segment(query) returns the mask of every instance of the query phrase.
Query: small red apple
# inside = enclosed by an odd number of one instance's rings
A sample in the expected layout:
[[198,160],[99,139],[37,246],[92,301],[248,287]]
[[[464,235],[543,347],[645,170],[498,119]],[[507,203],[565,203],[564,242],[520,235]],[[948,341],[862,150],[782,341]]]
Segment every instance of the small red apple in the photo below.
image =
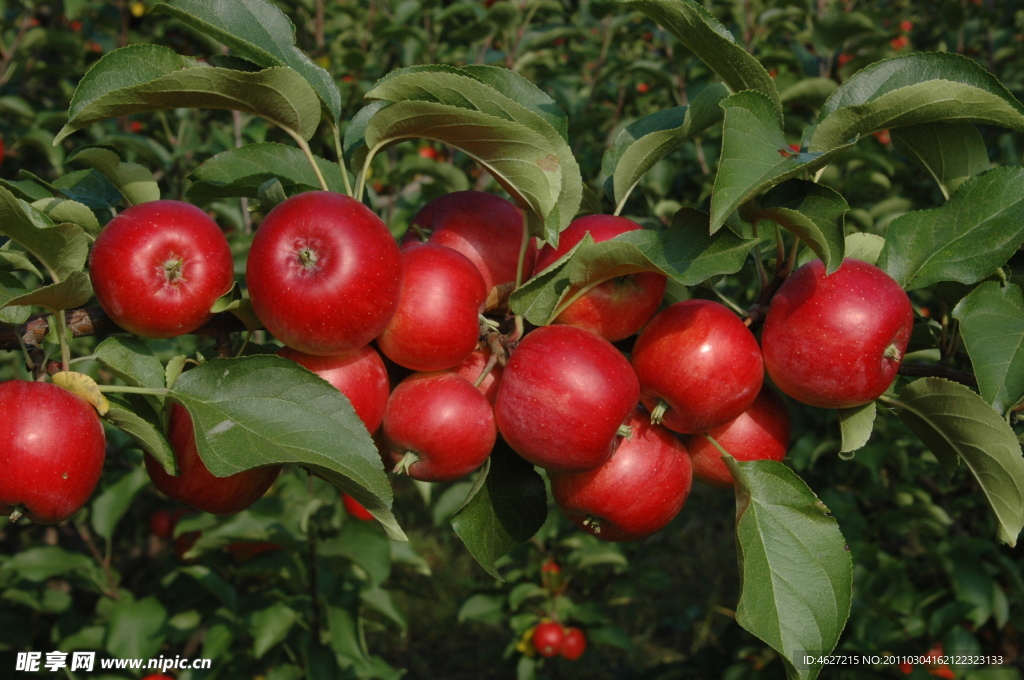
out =
[[364,506],[348,494],[342,493],[342,499],[343,505],[348,514],[356,519],[363,521],[372,521],[376,519]]
[[214,220],[198,207],[175,200],[161,200],[132,205],[112,219],[96,238],[89,258],[89,274],[97,300],[108,316],[119,326],[132,333],[149,337],[168,338],[191,332],[211,318],[210,309],[215,301],[230,290],[234,280],[232,255],[225,236]]
[[585,634],[579,628],[571,627],[566,629],[560,653],[563,657],[571,661],[576,660],[582,656],[587,646],[587,642]]
[[149,529],[151,534],[159,538],[168,539],[173,536],[175,526],[180,518],[185,513],[185,509],[178,509],[173,512],[162,509],[154,512],[150,519]]
[[549,658],[557,656],[561,650],[564,638],[564,632],[562,627],[559,623],[551,621],[547,621],[539,624],[535,629],[532,638],[532,643],[535,649],[541,656]]
[[835,273],[826,277],[823,262],[814,260],[796,270],[777,291],[771,302],[762,333],[762,347],[765,366],[774,383],[781,391],[800,402],[824,408],[847,408],[868,403],[883,394],[895,377],[908,343],[913,324],[913,310],[907,295],[895,281],[879,268],[860,260],[847,258]]

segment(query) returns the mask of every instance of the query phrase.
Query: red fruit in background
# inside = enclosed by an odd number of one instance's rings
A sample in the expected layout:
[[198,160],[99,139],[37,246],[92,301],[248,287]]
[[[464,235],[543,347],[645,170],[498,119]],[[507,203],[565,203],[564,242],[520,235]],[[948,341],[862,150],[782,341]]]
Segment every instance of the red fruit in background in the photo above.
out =
[[[733,421],[706,432],[724,449],[738,461],[765,460],[782,461],[787,452],[791,430],[791,424],[787,409],[779,396],[765,384],[752,405]],[[695,478],[709,485],[724,488],[733,486],[735,480],[722,459],[720,451],[702,434],[688,435],[682,439],[690,455]]]
[[170,476],[148,452],[145,457],[145,464],[151,479],[159,490],[168,496],[201,511],[222,515],[234,514],[248,507],[265,494],[280,473],[281,465],[266,466],[243,471],[226,477],[217,477],[212,474],[199,456],[191,417],[185,409],[172,403],[167,435],[174,452],[179,472],[178,476]]
[[375,519],[373,515],[361,504],[348,494],[343,493],[342,498],[343,506],[349,515],[361,521],[371,521]]
[[689,300],[671,305],[652,319],[638,338],[632,351],[632,364],[641,385],[641,399],[657,422],[659,413],[655,409],[661,404],[668,407],[660,418],[666,427],[681,433],[703,432],[731,421],[752,404],[762,385],[764,373],[760,349],[750,331],[736,315],[719,303],[703,300]]
[[439,155],[436,149],[432,147],[428,146],[423,146],[419,148],[418,154],[421,158],[430,159],[436,160]]
[[152,674],[141,679],[144,680],[174,680],[174,678],[170,676],[162,674]]
[[902,35],[895,38],[890,41],[890,45],[894,51],[900,51],[909,45],[909,40],[906,36]]
[[838,57],[838,65],[842,66],[848,63],[856,57],[852,54],[843,52]]
[[475,350],[479,336],[479,316],[486,298],[484,281],[471,261],[460,253],[447,247],[430,244],[417,244],[401,251],[405,275],[397,309],[378,337],[377,344],[383,354],[399,365],[417,371],[438,371],[456,366]]
[[559,574],[561,571],[561,569],[557,562],[553,560],[548,560],[543,564],[541,568],[541,572],[545,574]]
[[908,20],[904,20],[900,22],[900,27],[901,31],[906,32],[910,32],[913,28],[913,23]]
[[888,145],[891,144],[891,137],[889,131],[887,129],[872,133],[878,141],[884,145]]
[[180,518],[186,511],[182,509],[178,509],[173,512],[161,509],[154,512],[150,519],[149,529],[151,534],[159,538],[168,539],[173,536],[175,526]]
[[[488,347],[474,351],[457,366],[451,370],[475,384],[491,357],[491,351]],[[490,403],[494,403],[504,368],[499,363],[495,363],[483,380],[477,387]]]
[[283,549],[281,545],[273,542],[257,541],[247,541],[227,544],[226,549],[231,556],[239,561],[246,561],[262,553]]
[[505,367],[494,406],[495,417],[499,431],[512,449],[529,462],[554,472],[575,472],[592,469],[607,461],[615,447],[619,427],[634,408],[639,396],[637,378],[624,356],[606,340],[590,332],[570,326],[554,325],[539,328],[527,334],[512,353]]
[[4,141],[1,135],[0,138],[0,163],[2,163],[4,156]]
[[[431,201],[419,211],[403,241],[403,247],[421,240],[416,234],[424,235],[429,243],[449,247],[462,253],[476,266],[484,280],[487,293],[486,310],[503,307],[515,284],[524,226],[523,214],[516,206],[501,197],[479,191],[463,191],[447,194]],[[529,277],[536,254],[536,247],[531,238],[526,254],[523,269],[523,280]]]
[[279,355],[294,361],[323,378],[346,396],[369,432],[374,432],[381,425],[389,394],[389,381],[386,368],[379,354],[369,344],[341,355],[333,356],[318,356],[306,354],[287,347],[277,351]]
[[397,308],[402,281],[402,265],[398,247],[384,223],[363,204],[347,196],[332,192],[314,191],[293,196],[271,210],[258,228],[249,251],[246,276],[248,289],[254,311],[269,331],[286,345],[307,354],[336,355],[364,346],[381,332]]
[[762,332],[762,347],[766,369],[777,387],[786,394],[800,402],[825,408],[847,408],[867,403],[881,395],[893,381],[908,343],[913,323],[913,310],[907,295],[897,283],[883,271],[863,261],[847,258],[836,272],[826,277],[823,262],[815,260],[797,269],[780,288],[772,300]]
[[555,622],[549,621],[539,624],[535,629],[532,638],[532,643],[536,651],[543,657],[550,658],[558,655],[561,649],[564,638],[564,634],[562,626]]
[[10,380],[0,384],[0,514],[9,515],[17,509],[35,523],[53,524],[71,517],[86,503],[98,483],[104,463],[106,442],[102,424],[94,408],[82,398],[51,383]]
[[576,660],[586,651],[587,641],[585,635],[579,628],[571,627],[565,630],[563,642],[560,652],[563,657],[569,660]]
[[632,431],[631,436],[622,439],[609,461],[596,469],[579,473],[550,475],[553,499],[565,515],[581,529],[603,540],[619,542],[637,540],[654,533],[669,523],[680,511],[690,491],[692,479],[691,462],[685,446],[666,428],[651,424],[647,413],[637,410],[625,423]]
[[117,324],[129,332],[149,337],[168,338],[191,332],[211,318],[210,308],[217,299],[229,291],[234,281],[232,255],[224,234],[213,219],[198,207],[178,201],[161,200],[134,205],[121,212],[104,227],[93,245],[89,261],[89,275],[98,301],[108,316]]
[[388,402],[383,425],[387,458],[400,466],[398,470],[417,480],[433,482],[450,481],[466,476],[484,463],[494,446],[497,433],[491,406],[485,397],[472,383],[454,372],[412,374],[396,386]]
[[[621,340],[636,333],[650,320],[660,305],[666,286],[666,276],[653,272],[643,272],[607,280],[590,289],[558,315],[554,322],[580,327],[613,341]],[[553,264],[581,241],[588,232],[597,244],[625,233],[641,229],[639,224],[622,217],[603,215],[591,215],[574,220],[560,235],[558,249],[547,245],[539,252],[534,271],[536,275]],[[569,300],[578,293],[578,289],[570,289],[565,299]]]
[[637,84],[636,88],[637,92],[642,94],[648,92],[650,88],[648,84],[644,82],[640,82],[642,83]]

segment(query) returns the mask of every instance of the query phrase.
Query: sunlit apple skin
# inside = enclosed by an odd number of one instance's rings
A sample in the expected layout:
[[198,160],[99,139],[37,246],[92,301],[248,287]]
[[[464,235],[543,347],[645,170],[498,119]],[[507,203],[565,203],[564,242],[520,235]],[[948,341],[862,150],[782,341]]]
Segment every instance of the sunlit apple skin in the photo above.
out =
[[177,404],[172,404],[167,433],[179,471],[179,476],[170,476],[150,454],[146,454],[145,463],[149,476],[159,490],[168,496],[198,510],[219,515],[230,515],[240,512],[261,498],[275,481],[281,470],[282,465],[273,465],[250,469],[225,477],[217,477],[212,474],[199,456],[191,417],[187,411]]
[[[485,310],[503,307],[515,285],[524,227],[523,214],[516,206],[501,197],[478,191],[459,191],[436,198],[423,207],[413,220],[412,224],[403,241],[403,246],[421,242],[425,237],[430,244],[449,247],[463,254],[477,267],[484,281],[487,292]],[[525,256],[523,274],[524,280],[529,277],[537,251],[531,238]]]
[[[476,349],[464,360],[451,370],[475,384],[491,357],[490,348]],[[490,403],[494,404],[503,371],[503,367],[499,363],[495,363],[478,387]]]
[[271,210],[258,228],[249,251],[246,274],[247,286],[254,311],[267,330],[289,347],[308,354],[330,356],[350,351],[366,345],[381,332],[396,310],[402,282],[402,266],[398,245],[383,222],[362,203],[338,193],[315,191],[292,196]]
[[323,356],[309,355],[287,347],[278,351],[279,355],[292,360],[318,375],[343,393],[351,403],[356,414],[362,421],[369,432],[374,432],[380,427],[389,395],[389,381],[385,364],[377,352],[370,344],[341,355],[333,356]]
[[663,400],[669,406],[661,421],[666,427],[680,433],[703,432],[733,420],[752,404],[762,386],[764,372],[760,349],[752,333],[735,314],[719,303],[703,300],[687,300],[669,306],[653,318],[636,340],[632,354],[632,365],[640,382],[642,403],[651,411]]
[[111,320],[129,332],[148,337],[169,338],[193,331],[211,318],[210,309],[215,301],[230,290],[234,280],[232,255],[225,236],[215,221],[198,207],[175,200],[159,200],[131,206],[114,217],[99,234],[90,253],[89,274],[97,300]]
[[[735,420],[706,432],[737,461],[769,460],[782,461],[787,453],[791,431],[791,424],[788,412],[780,397],[769,387],[765,385],[752,405]],[[695,478],[708,485],[723,488],[732,487],[735,480],[722,459],[720,451],[702,434],[686,435],[682,440],[690,455]]]
[[401,252],[405,277],[396,311],[377,339],[377,344],[382,353],[397,364],[416,371],[438,371],[456,366],[474,352],[479,338],[479,316],[486,298],[486,289],[482,278],[476,268],[465,256],[447,247],[430,244],[413,245]]
[[7,516],[18,506],[31,521],[42,524],[53,524],[69,518],[82,507],[92,494],[101,475],[105,457],[105,437],[102,424],[94,408],[77,395],[50,383],[10,380],[0,384],[0,513]]
[[636,405],[639,395],[637,379],[626,358],[606,340],[588,331],[570,326],[554,325],[540,328],[528,333],[511,354],[502,376],[494,406],[495,417],[501,434],[509,445],[527,461],[553,472],[577,472],[595,468],[609,459],[616,444],[618,428]]
[[817,259],[797,269],[778,290],[771,302],[762,333],[762,348],[766,369],[777,387],[786,394],[802,403],[825,408],[847,408],[868,403],[884,393],[895,377],[909,341],[913,323],[913,311],[908,296],[895,281],[880,269],[860,260],[847,258],[835,273],[826,277],[823,264]]
[[404,470],[413,479],[431,482],[452,481],[464,477],[482,465],[494,447],[497,434],[492,408],[482,393],[471,382],[452,372],[414,373],[396,386],[388,402],[383,427],[387,455],[392,463],[399,463],[407,453],[412,452],[419,458]]
[[[558,315],[555,322],[584,328],[614,342],[635,334],[654,316],[663,298],[667,280],[664,275],[652,272],[643,272],[615,278],[601,283],[589,290]],[[641,229],[640,225],[626,218],[606,215],[591,215],[576,219],[560,234],[558,249],[546,244],[538,254],[534,274],[540,273],[578,244],[588,232],[597,244],[628,232]],[[579,289],[571,289],[565,299],[570,299]]]
[[692,480],[691,460],[685,447],[668,428],[651,424],[648,412],[637,410],[625,423],[632,431],[631,436],[623,438],[609,460],[596,469],[580,473],[551,475],[551,487],[555,502],[567,517],[583,530],[603,540],[617,542],[634,541],[650,535],[667,525],[681,510],[690,492]]

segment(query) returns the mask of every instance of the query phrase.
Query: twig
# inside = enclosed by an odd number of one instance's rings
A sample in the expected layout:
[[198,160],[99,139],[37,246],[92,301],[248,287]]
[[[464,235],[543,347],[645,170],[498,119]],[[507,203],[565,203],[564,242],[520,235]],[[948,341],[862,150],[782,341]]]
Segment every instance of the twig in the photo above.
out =
[[899,375],[914,377],[939,377],[949,379],[969,387],[977,389],[978,385],[977,378],[972,374],[963,371],[952,369],[947,366],[940,364],[902,364],[897,371]]

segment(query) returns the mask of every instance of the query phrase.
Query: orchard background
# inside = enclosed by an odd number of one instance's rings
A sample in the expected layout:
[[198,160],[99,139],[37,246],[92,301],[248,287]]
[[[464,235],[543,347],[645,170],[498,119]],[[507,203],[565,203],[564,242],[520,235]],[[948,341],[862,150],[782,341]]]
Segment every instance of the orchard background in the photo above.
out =
[[[472,189],[507,195],[490,173],[504,149],[475,147],[464,131],[482,116],[468,102],[437,135],[377,112],[437,104],[456,72],[434,67],[380,79],[409,66],[487,64],[511,69],[537,88],[498,78],[486,86],[547,121],[541,132],[512,120],[504,139],[539,134],[562,164],[563,183],[548,196],[519,192],[536,236],[549,237],[579,212],[619,212],[668,239],[704,219],[694,253],[674,259],[646,250],[639,266],[670,273],[669,298],[728,299],[742,311],[757,303],[765,278],[754,260],[776,267],[776,220],[783,244],[807,243],[799,259],[878,258],[911,294],[917,322],[902,374],[878,407],[845,414],[788,402],[794,431],[786,463],[827,507],[853,560],[805,589],[853,590],[848,616],[765,594],[797,573],[815,547],[755,566],[738,557],[736,495],[695,483],[684,509],[669,527],[642,541],[612,545],[580,532],[556,510],[543,514],[541,478],[496,455],[483,493],[471,480],[433,486],[394,476],[393,519],[384,486],[352,487],[389,526],[356,519],[342,508],[338,488],[289,465],[268,496],[234,517],[187,513],[151,486],[138,439],[107,426],[107,459],[99,487],[73,520],[50,526],[0,520],[0,676],[9,677],[17,651],[88,650],[116,658],[174,656],[213,658],[213,671],[179,673],[178,678],[427,677],[758,678],[815,677],[822,669],[793,666],[794,649],[923,654],[931,650],[1005,656],[1002,668],[914,666],[822,671],[822,677],[943,677],[1019,679],[1024,580],[1018,539],[1024,513],[1017,411],[1023,397],[1024,165],[1024,6],[987,0],[707,3],[707,13],[685,0],[436,2],[220,2],[207,16],[198,2],[0,2],[0,232],[13,239],[0,246],[2,380],[29,377],[24,356],[60,361],[61,343],[46,321],[55,310],[96,308],[74,265],[47,276],[68,257],[24,237],[24,229],[72,225],[89,239],[124,205],[158,197],[187,200],[212,213],[229,236],[239,282],[258,219],[284,196],[320,188],[319,173],[333,190],[364,188],[363,199],[399,239],[420,207],[444,193]],[[199,334],[145,342],[72,316],[74,367],[104,384],[143,384],[221,354],[258,354],[269,338],[258,331],[243,347],[246,315],[225,310]],[[528,643],[531,629],[547,617],[584,629],[589,647],[578,660],[538,658]],[[202,59],[219,73],[209,91],[181,79],[156,98],[144,83],[189,72],[187,59]],[[237,84],[269,67],[283,73],[277,102]],[[539,281],[512,308],[539,324],[550,282]],[[928,393],[943,395],[959,424],[922,405]],[[227,453],[237,469],[271,461],[250,450]],[[779,490],[750,484],[747,498],[778,499]],[[769,549],[780,536],[756,524],[752,534]],[[16,341],[31,330],[36,343],[23,354]],[[772,188],[803,181],[795,198]],[[383,147],[365,163],[371,134]],[[738,618],[743,596],[760,604]],[[183,387],[178,399],[201,409]],[[932,242],[916,236],[936,224]],[[321,159],[314,174],[304,151]],[[67,677],[141,677],[125,673]]]

